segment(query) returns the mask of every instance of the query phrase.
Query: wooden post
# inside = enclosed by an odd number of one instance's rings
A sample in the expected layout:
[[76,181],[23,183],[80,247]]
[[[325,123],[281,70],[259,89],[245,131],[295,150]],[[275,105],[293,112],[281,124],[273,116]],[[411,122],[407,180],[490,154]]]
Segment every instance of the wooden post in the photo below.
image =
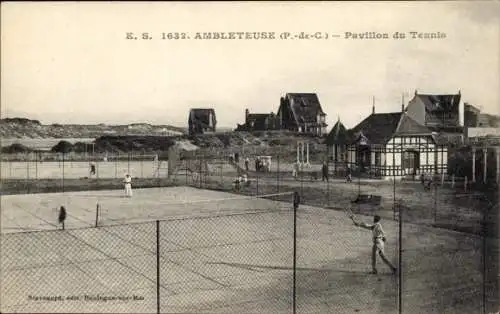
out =
[[487,155],[488,151],[487,148],[483,148],[483,183],[485,184],[487,181]]
[[297,142],[297,163],[301,162],[300,161],[300,142]]
[[306,165],[309,165],[310,164],[309,159],[309,142],[307,142],[306,145]]
[[100,206],[98,202],[96,205],[96,216],[95,223],[95,227],[98,227],[99,217],[99,212]]
[[500,147],[497,147],[496,150],[496,181],[499,182],[500,182]]
[[475,159],[476,155],[475,152],[475,148],[472,148],[472,182],[474,183],[476,178],[475,177],[475,173],[476,163]]

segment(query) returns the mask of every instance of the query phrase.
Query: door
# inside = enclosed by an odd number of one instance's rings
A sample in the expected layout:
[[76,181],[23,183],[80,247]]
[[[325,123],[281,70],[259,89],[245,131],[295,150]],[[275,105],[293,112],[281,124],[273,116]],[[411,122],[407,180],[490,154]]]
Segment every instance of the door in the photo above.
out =
[[403,170],[406,175],[415,175],[417,174],[417,170],[419,167],[419,153],[416,151],[410,150],[403,152],[403,158],[402,162]]

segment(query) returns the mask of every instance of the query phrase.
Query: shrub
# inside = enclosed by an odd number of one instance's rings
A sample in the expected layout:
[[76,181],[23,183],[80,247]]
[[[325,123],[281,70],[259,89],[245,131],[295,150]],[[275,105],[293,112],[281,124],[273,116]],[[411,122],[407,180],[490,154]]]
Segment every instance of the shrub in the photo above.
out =
[[28,147],[18,143],[14,143],[10,145],[5,147],[2,147],[2,153],[9,154],[20,153],[24,153],[33,151],[32,149]]
[[66,141],[62,140],[64,141],[61,141],[57,144],[51,148],[52,153],[53,152],[62,153],[68,153],[72,151],[73,151],[73,146],[70,142]]

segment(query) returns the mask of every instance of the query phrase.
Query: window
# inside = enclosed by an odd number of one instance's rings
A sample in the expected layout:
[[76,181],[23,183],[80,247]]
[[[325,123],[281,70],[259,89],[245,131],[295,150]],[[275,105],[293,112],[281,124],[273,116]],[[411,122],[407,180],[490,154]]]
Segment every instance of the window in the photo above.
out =
[[381,165],[381,153],[379,152],[375,152],[375,165]]

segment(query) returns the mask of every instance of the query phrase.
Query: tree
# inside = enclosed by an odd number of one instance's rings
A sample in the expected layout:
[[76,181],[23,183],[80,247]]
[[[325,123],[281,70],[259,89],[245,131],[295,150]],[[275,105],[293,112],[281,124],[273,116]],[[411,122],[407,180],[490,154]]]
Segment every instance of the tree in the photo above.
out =
[[51,148],[52,153],[53,152],[62,153],[68,153],[72,151],[73,150],[73,146],[70,142],[66,141],[62,140],[64,141],[61,141],[57,144]]

